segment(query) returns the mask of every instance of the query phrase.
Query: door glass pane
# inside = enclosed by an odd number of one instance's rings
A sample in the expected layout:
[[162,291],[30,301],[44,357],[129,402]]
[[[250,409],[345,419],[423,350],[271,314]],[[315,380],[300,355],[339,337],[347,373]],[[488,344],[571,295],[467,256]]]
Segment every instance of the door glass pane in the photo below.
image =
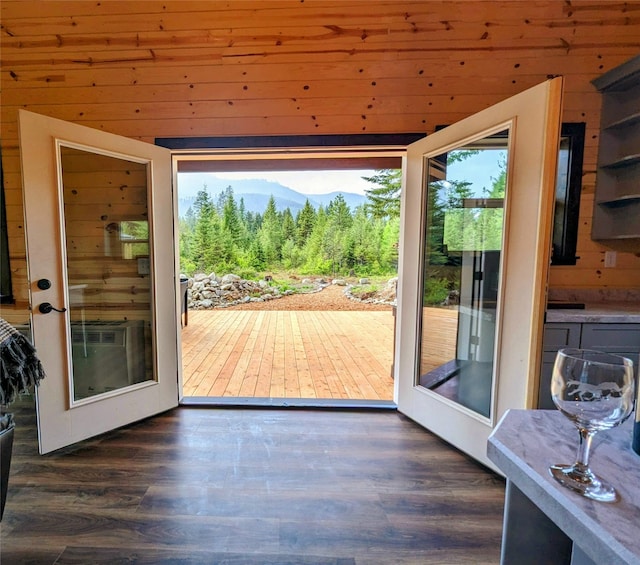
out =
[[149,256],[149,227],[147,209],[147,164],[62,146],[60,151],[62,173],[65,240],[73,380],[71,398],[75,401],[113,392],[154,378],[152,358],[152,292]]
[[490,417],[494,375],[494,353],[504,217],[503,210],[506,189],[508,129],[499,133],[425,160],[425,214],[423,238],[423,267],[420,324],[418,385],[460,404],[486,417]]

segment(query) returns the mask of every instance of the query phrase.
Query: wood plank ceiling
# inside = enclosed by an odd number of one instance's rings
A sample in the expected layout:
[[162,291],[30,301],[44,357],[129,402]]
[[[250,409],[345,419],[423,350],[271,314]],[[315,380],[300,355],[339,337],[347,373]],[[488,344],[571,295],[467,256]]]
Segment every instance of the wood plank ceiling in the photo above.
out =
[[[574,6],[564,2],[480,2],[242,1],[232,2],[39,2],[37,12],[26,7],[33,2],[2,2],[4,72],[3,121],[19,106],[64,119],[151,141],[156,136],[233,135],[431,131],[437,123],[450,123],[553,75],[566,74],[568,94],[583,88],[584,81],[619,63],[639,48],[640,5],[585,2]],[[600,107],[595,89],[586,100],[567,96],[567,120],[576,121],[584,110]]]

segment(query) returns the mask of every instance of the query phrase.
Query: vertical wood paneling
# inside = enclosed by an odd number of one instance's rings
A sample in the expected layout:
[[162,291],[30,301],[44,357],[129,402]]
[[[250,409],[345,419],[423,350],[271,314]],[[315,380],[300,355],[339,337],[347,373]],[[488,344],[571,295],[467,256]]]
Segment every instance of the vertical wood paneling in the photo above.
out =
[[2,308],[3,317],[27,318],[26,262],[16,113],[19,107],[153,143],[155,137],[381,133],[434,131],[436,124],[451,123],[557,74],[563,74],[566,82],[564,121],[586,121],[587,136],[584,159],[584,186],[576,266],[551,268],[551,287],[640,286],[640,258],[620,252],[616,269],[603,269],[604,248],[589,240],[600,116],[600,97],[589,81],[640,52],[640,0],[624,2],[595,2],[588,0],[523,2],[519,1],[465,1],[309,0],[303,3],[293,0],[124,2],[107,0],[101,2],[57,1],[40,2],[3,0],[1,7],[2,150],[16,305]]
[[[128,313],[138,319],[150,319],[151,307],[151,279],[138,273],[137,254],[148,257],[147,165],[120,158],[95,153],[88,149],[61,147],[61,162],[63,185],[63,201],[65,221],[65,234],[64,238],[69,285],[83,285],[82,316],[92,320],[120,319]],[[130,240],[132,234],[127,232],[127,222],[141,222],[146,229],[138,237],[143,243],[135,243]]]

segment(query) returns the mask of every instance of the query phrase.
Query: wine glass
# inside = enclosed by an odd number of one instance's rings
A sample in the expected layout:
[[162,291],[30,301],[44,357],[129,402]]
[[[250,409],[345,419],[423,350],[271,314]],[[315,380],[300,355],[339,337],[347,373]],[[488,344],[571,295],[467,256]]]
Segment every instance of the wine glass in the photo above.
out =
[[550,473],[558,482],[584,496],[598,501],[613,502],[617,500],[618,496],[615,488],[598,477],[589,469],[589,456],[592,439],[596,432],[610,429],[622,423],[632,411],[634,383],[632,361],[624,357],[586,349],[561,349],[557,354],[554,366],[551,384],[552,399],[559,410],[578,427],[580,439],[576,460],[572,465],[558,464],[550,465]]

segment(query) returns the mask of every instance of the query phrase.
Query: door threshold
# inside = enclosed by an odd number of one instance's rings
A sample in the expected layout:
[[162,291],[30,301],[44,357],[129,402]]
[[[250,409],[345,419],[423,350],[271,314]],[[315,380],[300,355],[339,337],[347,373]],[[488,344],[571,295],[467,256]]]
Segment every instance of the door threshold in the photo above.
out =
[[352,410],[356,409],[371,410],[397,410],[397,406],[394,401],[378,400],[344,399],[285,398],[226,397],[210,397],[192,396],[183,398],[180,402],[180,406],[197,407],[238,408],[266,408],[271,409],[276,408],[299,409],[337,409]]

